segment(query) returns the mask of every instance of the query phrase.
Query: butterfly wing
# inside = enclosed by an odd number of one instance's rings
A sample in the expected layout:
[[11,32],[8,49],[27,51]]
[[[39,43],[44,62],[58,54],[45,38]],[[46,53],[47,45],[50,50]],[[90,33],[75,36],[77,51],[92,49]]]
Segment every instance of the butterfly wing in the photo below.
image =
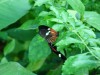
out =
[[39,34],[49,42],[47,43],[54,43],[52,42],[56,41],[57,35],[58,37],[58,32],[57,32],[53,29],[48,27],[48,26],[41,25],[40,27],[39,25]]

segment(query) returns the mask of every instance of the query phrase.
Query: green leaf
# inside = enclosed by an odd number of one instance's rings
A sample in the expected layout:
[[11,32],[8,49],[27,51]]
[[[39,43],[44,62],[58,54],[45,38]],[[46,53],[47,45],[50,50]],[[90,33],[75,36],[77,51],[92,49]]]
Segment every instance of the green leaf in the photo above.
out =
[[96,48],[100,40],[92,38],[91,38],[87,40],[92,48],[94,45]]
[[38,25],[36,25],[34,24],[34,20],[29,20],[27,21],[21,25],[18,29],[25,30],[30,30],[31,29],[32,30],[37,29]]
[[36,0],[34,6],[40,6],[48,2],[50,0]]
[[[87,40],[89,38],[96,38],[96,36],[94,32],[91,30],[93,29],[91,29],[86,26],[82,24],[80,26],[75,29],[75,31],[79,33],[84,40]],[[74,30],[73,31],[74,33]]]
[[6,27],[15,22],[27,13],[30,8],[29,0],[18,0],[20,1],[14,0],[7,0],[3,1],[5,0],[0,0],[0,30]]
[[63,30],[64,26],[63,24],[55,24],[55,26],[54,24],[52,28],[57,31],[59,31]]
[[75,30],[75,19],[73,18],[68,18],[68,21],[72,27],[68,27],[73,30],[74,28]]
[[62,16],[63,22],[67,22],[69,14],[67,12],[63,11],[62,11],[60,15]]
[[84,18],[85,17],[87,23],[95,28],[100,31],[100,14],[99,14],[95,12],[85,12]]
[[55,22],[59,23],[63,23],[63,20],[61,19],[56,18],[52,18],[49,20]]
[[84,29],[83,32],[88,34],[90,37],[95,38],[96,38],[96,37],[95,33],[91,30],[87,29]]
[[50,13],[46,11],[43,11],[38,15],[43,17],[49,15]]
[[68,9],[67,11],[70,17],[76,20],[77,21],[76,15],[79,14],[78,12],[74,10]]
[[61,75],[61,68],[63,67],[60,66],[56,68],[57,69],[51,70],[46,74],[49,75]]
[[75,44],[79,44],[79,45],[83,43],[79,40],[71,37],[66,37],[64,40],[64,38],[56,43],[57,49],[59,51],[64,54],[64,51],[63,50],[68,46],[69,46],[74,43]]
[[95,33],[97,38],[100,38],[100,31],[96,31]]
[[4,57],[1,59],[1,63],[7,63],[8,61],[6,57]]
[[[24,29],[25,30],[18,28],[20,29],[16,28],[18,29],[11,29],[7,31],[7,32],[9,36],[22,41],[31,40],[36,33],[36,31],[31,29],[26,30]],[[24,37],[24,38],[23,39],[23,37]]]
[[11,42],[7,44],[4,49],[4,55],[6,55],[13,51],[15,47],[15,42],[16,42],[14,38],[12,41],[9,41]]
[[56,44],[58,46],[64,45],[68,45],[74,43],[83,43],[81,41],[71,37],[65,37],[67,38],[63,39]]
[[94,60],[93,57],[94,56],[88,55],[85,53],[86,54],[81,54],[74,56],[69,57],[67,60],[66,62],[65,60],[65,62],[62,69],[63,71],[63,73],[61,74],[66,75],[72,75],[70,74],[77,75],[88,75],[89,70],[90,70],[97,67],[98,66],[100,66],[100,65],[99,61]]
[[91,49],[94,55],[95,54],[100,60],[100,47],[91,47]]
[[82,0],[67,0],[68,4],[70,4],[70,5],[73,9],[77,11],[82,15],[84,15],[85,8],[82,2],[80,1]]
[[51,6],[50,9],[51,10],[55,13],[56,17],[59,17],[60,15],[60,14],[57,8],[53,6]]
[[38,35],[36,35],[32,40],[29,47],[29,59],[30,61],[34,61],[44,59],[50,54],[50,49],[47,43],[45,43],[47,42],[42,39],[44,38],[42,38]]
[[[31,63],[29,64],[28,69],[31,69],[33,71],[38,70],[42,65],[47,57],[50,53],[50,49],[47,43],[45,43],[47,42],[42,39],[44,38],[42,38],[38,35],[34,37],[31,42],[29,48],[29,59]],[[30,65],[30,64],[35,67],[32,68]]]
[[[1,63],[0,66],[0,75],[37,75],[27,70],[18,63],[16,62],[10,62],[6,63]],[[33,67],[34,67],[34,66],[33,65]]]
[[0,32],[0,39],[6,40],[8,37],[7,32],[2,32],[4,31]]

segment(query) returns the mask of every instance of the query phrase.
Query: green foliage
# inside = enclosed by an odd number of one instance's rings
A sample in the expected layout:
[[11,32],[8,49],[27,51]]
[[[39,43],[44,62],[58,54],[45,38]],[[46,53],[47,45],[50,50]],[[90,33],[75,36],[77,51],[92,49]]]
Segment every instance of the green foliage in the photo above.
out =
[[[100,9],[100,5],[98,1],[94,0],[82,0],[84,1],[78,0],[18,0],[1,0],[0,3],[0,62],[0,75],[29,75],[80,75],[90,75],[90,71],[92,71],[92,75],[95,73],[93,73],[94,71],[93,70],[100,66],[100,15],[99,13]],[[57,50],[64,54],[64,50],[66,51],[66,55],[67,59],[64,63],[62,60],[52,53],[47,43],[42,37],[38,35],[38,26],[41,25],[45,25],[51,27],[57,31],[58,33],[59,31],[59,36],[55,42],[55,46],[57,46]],[[100,67],[98,70],[96,75],[100,75]],[[91,6],[92,5],[91,9],[89,6]]]
[[[33,70],[32,71],[36,70],[41,67],[47,57],[50,53],[50,50],[47,43],[38,35],[36,35],[32,40],[29,47],[29,56],[30,64],[28,65],[28,69],[29,69]],[[30,68],[32,68],[33,65],[35,67],[32,69]],[[42,43],[43,45],[44,46],[41,45]],[[34,41],[35,41],[35,42],[34,43]],[[38,48],[38,46],[39,46],[39,47]]]
[[83,15],[85,10],[85,8],[83,4],[80,0],[67,0],[68,4],[70,4],[74,10],[78,11],[81,15]]
[[13,51],[15,47],[15,40],[13,40],[5,46],[4,51],[4,55],[6,55]]
[[87,23],[100,31],[100,23],[99,18],[100,20],[100,15],[98,13],[94,12],[86,12],[85,15],[84,15],[87,22]]
[[[7,1],[2,0],[0,1],[0,13],[1,15],[0,15],[0,30],[17,21],[18,19],[20,19],[22,16],[24,16],[28,11],[30,9],[30,5],[29,5],[28,0],[25,0],[25,1],[24,0],[16,1],[16,0],[14,0],[12,1],[10,0],[10,1],[7,0]],[[24,1],[24,2],[23,2]]]
[[[12,75],[10,74],[15,75],[37,75],[35,74],[34,74],[31,72],[22,67],[19,63],[15,62],[10,62],[8,63],[1,63],[0,66],[0,74],[5,75]],[[10,70],[7,70],[8,69]]]
[[[65,62],[63,67],[62,70],[63,70],[62,75],[69,75],[73,74],[78,75],[84,75],[84,74],[88,75],[88,70],[90,70],[99,65],[100,63],[100,62],[93,59],[93,58],[95,58],[90,55],[83,54],[79,54],[79,55],[72,56],[67,59],[69,60]],[[92,66],[91,67],[91,65],[92,65]],[[67,68],[66,69],[66,67],[67,67]],[[70,72],[70,70],[71,70],[71,71]]]

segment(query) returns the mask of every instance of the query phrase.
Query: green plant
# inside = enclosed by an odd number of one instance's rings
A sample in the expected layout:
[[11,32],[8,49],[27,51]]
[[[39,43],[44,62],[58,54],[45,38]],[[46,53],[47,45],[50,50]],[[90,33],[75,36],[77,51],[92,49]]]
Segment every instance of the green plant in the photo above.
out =
[[[34,74],[43,75],[89,75],[91,70],[92,71],[100,66],[100,32],[99,34],[100,28],[100,16],[97,12],[91,11],[85,11],[85,7],[81,1],[79,0],[28,0],[19,0],[21,1],[13,0],[1,0],[0,3],[0,52],[1,50],[0,58],[1,61],[0,66],[0,75],[11,75],[12,72],[12,75],[36,75]],[[47,43],[42,37],[38,35],[38,26],[41,25],[46,25],[53,28],[54,29],[59,32],[59,36],[55,42],[55,46],[57,46],[57,50],[64,54],[63,49],[65,49],[67,54],[67,56],[66,54],[67,60],[63,63],[61,59],[60,59],[54,54],[50,52],[50,49]],[[89,2],[88,0],[86,1]]]

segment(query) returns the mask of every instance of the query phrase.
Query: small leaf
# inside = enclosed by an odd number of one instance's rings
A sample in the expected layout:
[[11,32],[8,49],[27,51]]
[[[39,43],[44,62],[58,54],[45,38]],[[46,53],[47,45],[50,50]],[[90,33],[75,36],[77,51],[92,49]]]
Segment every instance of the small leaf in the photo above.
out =
[[54,24],[52,28],[57,31],[59,31],[63,30],[64,26],[63,24],[55,24],[55,26]]
[[50,0],[36,0],[34,6],[40,6],[44,4]]
[[82,2],[80,1],[82,0],[67,0],[68,4],[70,4],[70,5],[73,9],[77,11],[82,15],[84,15],[85,8]]
[[61,19],[56,18],[52,18],[49,20],[55,22],[59,23],[63,23],[63,20]]
[[13,51],[15,47],[15,40],[13,39],[12,41],[5,46],[4,51],[4,55],[6,55]]
[[49,12],[45,11],[43,11],[38,15],[43,17],[49,15]]
[[37,75],[29,71],[20,65],[19,63],[15,62],[9,62],[7,63],[1,63],[0,66],[0,75]]

